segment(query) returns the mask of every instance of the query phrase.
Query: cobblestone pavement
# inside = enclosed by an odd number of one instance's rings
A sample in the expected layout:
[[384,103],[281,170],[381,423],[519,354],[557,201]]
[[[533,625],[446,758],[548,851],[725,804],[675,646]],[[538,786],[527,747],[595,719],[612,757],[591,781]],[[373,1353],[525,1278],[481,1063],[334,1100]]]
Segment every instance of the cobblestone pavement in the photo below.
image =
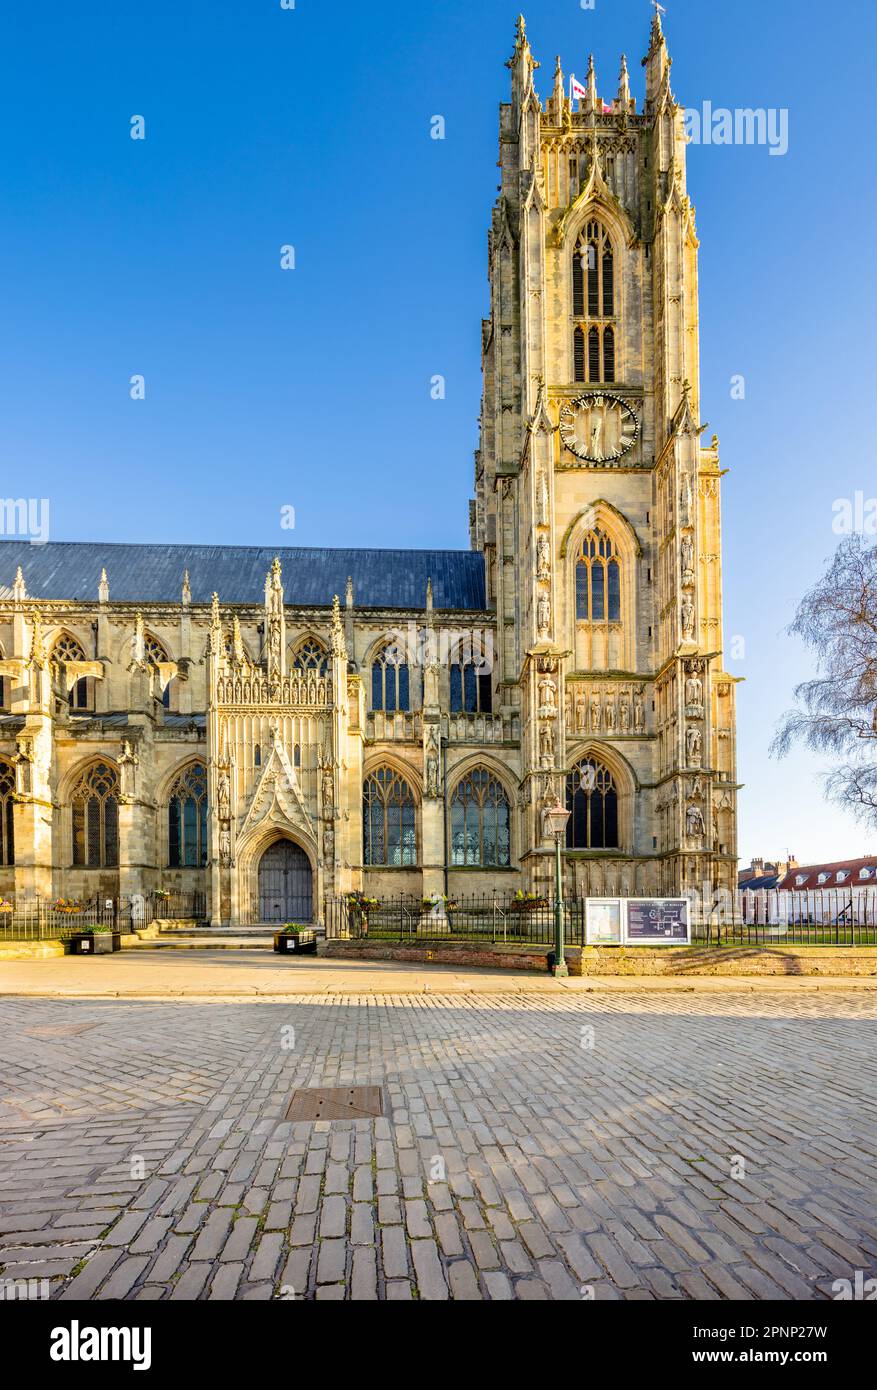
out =
[[[874,1058],[877,1000],[864,994],[643,994],[293,999],[280,1003],[0,1000],[0,1279],[45,1279],[56,1298],[579,1299],[830,1298],[833,1279],[877,1275]],[[386,1117],[338,1122],[286,1122],[283,1115],[297,1086],[382,1085]]]

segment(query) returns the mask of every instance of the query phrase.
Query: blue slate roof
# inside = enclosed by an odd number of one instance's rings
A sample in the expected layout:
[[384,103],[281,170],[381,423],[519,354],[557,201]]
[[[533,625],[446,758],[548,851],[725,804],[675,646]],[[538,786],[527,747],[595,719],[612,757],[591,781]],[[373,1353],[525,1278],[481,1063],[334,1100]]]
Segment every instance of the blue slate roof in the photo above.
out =
[[331,606],[335,593],[343,600],[348,576],[352,577],[356,607],[424,610],[427,582],[431,577],[435,608],[484,611],[486,604],[484,565],[482,553],[469,551],[386,550],[54,542],[34,546],[26,540],[4,540],[0,542],[0,595],[8,596],[19,564],[24,575],[28,597],[96,602],[101,569],[106,566],[111,602],[148,603],[180,602],[183,574],[188,571],[193,603],[209,603],[215,590],[224,604],[254,604],[263,602],[265,579],[276,554],[281,559],[286,604],[294,606]]

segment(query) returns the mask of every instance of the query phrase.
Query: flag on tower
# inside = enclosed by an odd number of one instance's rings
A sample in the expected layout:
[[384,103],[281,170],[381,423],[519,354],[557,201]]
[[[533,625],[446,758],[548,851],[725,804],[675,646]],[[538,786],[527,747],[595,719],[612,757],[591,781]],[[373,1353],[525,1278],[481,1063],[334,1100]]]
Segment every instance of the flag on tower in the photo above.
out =
[[572,74],[570,77],[570,100],[581,100],[587,98],[587,90]]

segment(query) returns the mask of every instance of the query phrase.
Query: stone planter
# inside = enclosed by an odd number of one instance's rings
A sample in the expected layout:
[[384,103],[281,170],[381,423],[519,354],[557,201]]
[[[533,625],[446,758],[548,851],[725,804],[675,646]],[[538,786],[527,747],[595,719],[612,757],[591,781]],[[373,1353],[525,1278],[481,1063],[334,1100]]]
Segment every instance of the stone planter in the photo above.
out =
[[121,950],[121,934],[117,932],[81,932],[69,937],[69,943],[70,953],[78,955],[91,955],[112,953]]
[[305,930],[296,934],[280,932],[274,933],[274,952],[284,954],[311,954],[316,955],[317,951],[316,933],[311,930]]

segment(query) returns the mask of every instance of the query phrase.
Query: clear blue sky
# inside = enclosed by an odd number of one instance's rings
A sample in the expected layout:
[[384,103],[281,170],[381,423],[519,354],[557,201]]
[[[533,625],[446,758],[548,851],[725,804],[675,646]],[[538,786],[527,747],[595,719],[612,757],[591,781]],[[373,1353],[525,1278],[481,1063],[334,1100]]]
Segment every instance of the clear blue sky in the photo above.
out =
[[[164,0],[46,5],[7,0],[0,15],[0,139],[2,143],[0,442],[5,492],[50,497],[53,539],[464,547],[479,397],[479,321],[487,308],[485,236],[497,178],[497,104],[506,97],[516,6],[487,0],[421,5],[302,0],[289,12],[276,0]],[[676,97],[686,105],[789,108],[790,153],[779,159],[756,147],[691,147],[688,172],[701,240],[703,414],[723,443],[727,635],[745,638],[745,658],[730,664],[740,677],[741,857],[793,850],[801,859],[859,854],[877,838],[824,804],[812,761],[803,753],[777,766],[766,759],[774,723],[809,666],[800,645],[782,636],[797,601],[834,547],[832,501],[877,491],[869,417],[875,356],[873,242],[875,200],[870,114],[877,21],[872,3],[669,0],[666,22]],[[582,78],[593,49],[601,94],[613,97],[623,49],[640,99],[651,10],[645,0],[599,0],[587,11],[574,0],[542,0],[525,11],[543,96],[549,91],[555,53]],[[280,246],[296,246],[297,270],[279,270]],[[146,401],[129,400],[129,377],[146,376]],[[430,400],[432,374],[447,376],[447,400]],[[296,532],[280,531],[281,506],[296,507]],[[445,115],[447,140],[428,138],[432,115]],[[146,117],[146,141],[130,140],[131,116]],[[746,401],[731,400],[730,378],[745,375]]]

